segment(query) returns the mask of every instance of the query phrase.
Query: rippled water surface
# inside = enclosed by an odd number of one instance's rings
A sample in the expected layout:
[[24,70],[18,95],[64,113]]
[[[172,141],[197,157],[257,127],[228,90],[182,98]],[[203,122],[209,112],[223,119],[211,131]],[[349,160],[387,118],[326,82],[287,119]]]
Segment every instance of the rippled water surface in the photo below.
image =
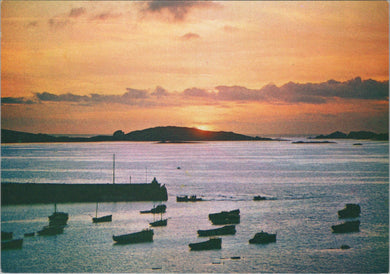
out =
[[[169,197],[165,217],[169,218],[167,226],[154,228],[154,242],[129,245],[113,245],[112,236],[143,230],[154,219],[153,215],[138,212],[153,207],[154,202],[99,203],[99,215],[113,214],[112,223],[93,224],[91,218],[95,213],[95,203],[57,204],[58,209],[69,213],[69,220],[63,234],[55,236],[37,236],[24,239],[23,248],[19,250],[3,250],[1,263],[3,272],[388,272],[389,174],[389,143],[365,141],[362,146],[353,146],[354,141],[338,140],[336,144],[293,144],[289,142],[217,142],[186,144],[165,144],[124,142],[116,143],[20,144],[2,145],[1,177],[3,182],[59,183],[112,183],[112,154],[116,159],[116,183],[139,183],[150,182],[155,176],[160,183],[167,185]],[[237,232],[235,236],[222,236],[222,250],[190,252],[187,244],[208,239],[197,237],[196,230],[213,228],[207,214],[237,208],[241,210],[241,223],[236,226]],[[53,212],[53,205],[2,206],[2,231],[13,231],[15,238],[23,237],[24,233],[38,231],[48,223],[47,216]],[[346,203],[359,203],[362,207],[360,233],[332,234],[330,226],[342,222],[337,216],[337,211],[343,208]],[[251,245],[247,241],[261,230],[277,233],[277,242],[266,245]],[[195,194],[206,201],[196,203],[176,203],[176,195]],[[265,201],[252,201],[254,195],[262,195],[270,198]],[[339,248],[344,244],[351,246],[347,251]]]

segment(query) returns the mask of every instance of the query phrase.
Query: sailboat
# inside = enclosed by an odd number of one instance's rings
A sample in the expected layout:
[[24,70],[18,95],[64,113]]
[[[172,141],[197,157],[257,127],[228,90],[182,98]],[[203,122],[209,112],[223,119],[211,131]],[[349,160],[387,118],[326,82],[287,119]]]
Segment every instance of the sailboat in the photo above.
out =
[[[92,222],[95,223],[107,222],[111,222],[112,220],[112,215],[108,215],[100,217],[97,216],[98,210],[98,201],[96,204],[96,216],[92,218]],[[115,154],[113,154],[113,184],[115,184]]]
[[150,223],[150,226],[154,227],[163,226],[167,226],[167,223],[168,219],[162,219],[162,212],[161,215],[161,219]]
[[112,215],[108,215],[100,217],[97,217],[98,207],[98,203],[96,203],[96,217],[93,217],[92,219],[93,223],[107,222],[111,222],[112,220]]
[[[155,214],[161,213],[160,214],[161,217],[160,220],[154,220],[154,221],[150,223],[149,222],[150,226],[154,227],[163,226],[167,226],[167,223],[168,219],[162,219],[162,214],[165,213],[166,206],[164,205],[158,205],[158,206],[153,208],[151,211],[151,214],[152,212],[155,218]],[[156,210],[159,208],[161,208],[161,210]]]
[[57,206],[55,202],[54,207],[54,213],[48,217],[49,219],[49,224],[50,226],[57,225],[66,225],[68,218],[68,213],[61,212],[57,212]]

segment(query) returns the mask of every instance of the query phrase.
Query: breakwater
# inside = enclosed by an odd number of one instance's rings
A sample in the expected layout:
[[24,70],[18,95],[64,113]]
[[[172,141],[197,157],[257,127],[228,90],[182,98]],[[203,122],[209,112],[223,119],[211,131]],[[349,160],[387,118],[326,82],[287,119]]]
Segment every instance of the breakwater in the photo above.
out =
[[68,203],[91,202],[109,202],[132,201],[166,201],[168,198],[167,190],[165,186],[154,181],[149,184],[62,184],[28,183],[1,183],[1,205],[22,204],[55,203]]

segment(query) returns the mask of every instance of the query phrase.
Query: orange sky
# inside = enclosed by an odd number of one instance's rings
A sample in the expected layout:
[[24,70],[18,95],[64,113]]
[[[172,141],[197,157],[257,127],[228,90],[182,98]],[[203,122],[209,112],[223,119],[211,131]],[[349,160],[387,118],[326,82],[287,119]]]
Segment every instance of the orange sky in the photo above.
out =
[[378,132],[388,131],[389,10],[387,1],[208,1],[154,1],[3,1],[1,13],[1,66],[2,128],[31,132],[89,134],[110,134],[119,128],[126,132],[156,126],[172,125],[201,127],[205,129],[233,131],[245,134],[298,134],[329,133],[333,131],[370,130]]

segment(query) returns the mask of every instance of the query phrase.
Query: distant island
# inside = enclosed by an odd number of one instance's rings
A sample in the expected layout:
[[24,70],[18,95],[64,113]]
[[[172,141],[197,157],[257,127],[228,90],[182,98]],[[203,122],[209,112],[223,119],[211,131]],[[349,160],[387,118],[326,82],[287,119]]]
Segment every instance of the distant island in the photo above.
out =
[[367,131],[352,131],[348,134],[338,131],[337,131],[327,135],[320,135],[313,138],[316,139],[352,139],[373,140],[384,141],[389,140],[389,138],[388,133],[382,133],[378,134],[373,132]]
[[180,143],[206,141],[280,141],[279,139],[263,138],[257,136],[253,137],[232,132],[218,131],[205,131],[194,128],[182,127],[169,126],[165,127],[157,127],[134,131],[126,134],[121,130],[117,130],[111,135],[101,135],[90,137],[71,137],[63,136],[59,137],[46,134],[36,134],[16,131],[5,129],[1,129],[1,143],[16,143],[49,142],[91,142],[114,141],[153,141],[161,143]]
[[[1,129],[1,143],[24,143],[47,142],[93,142],[116,141],[143,141],[163,143],[190,143],[206,141],[286,141],[282,139],[277,139],[249,136],[232,132],[218,131],[207,131],[194,128],[170,126],[164,127],[157,127],[134,131],[125,134],[122,130],[117,130],[111,135],[99,135],[91,137],[80,137],[58,136],[40,133],[38,134],[16,131],[5,129]],[[309,139],[360,139],[383,140],[388,140],[388,133],[383,133],[379,134],[367,131],[363,131],[351,132],[347,134],[337,131],[328,135],[320,135]]]

